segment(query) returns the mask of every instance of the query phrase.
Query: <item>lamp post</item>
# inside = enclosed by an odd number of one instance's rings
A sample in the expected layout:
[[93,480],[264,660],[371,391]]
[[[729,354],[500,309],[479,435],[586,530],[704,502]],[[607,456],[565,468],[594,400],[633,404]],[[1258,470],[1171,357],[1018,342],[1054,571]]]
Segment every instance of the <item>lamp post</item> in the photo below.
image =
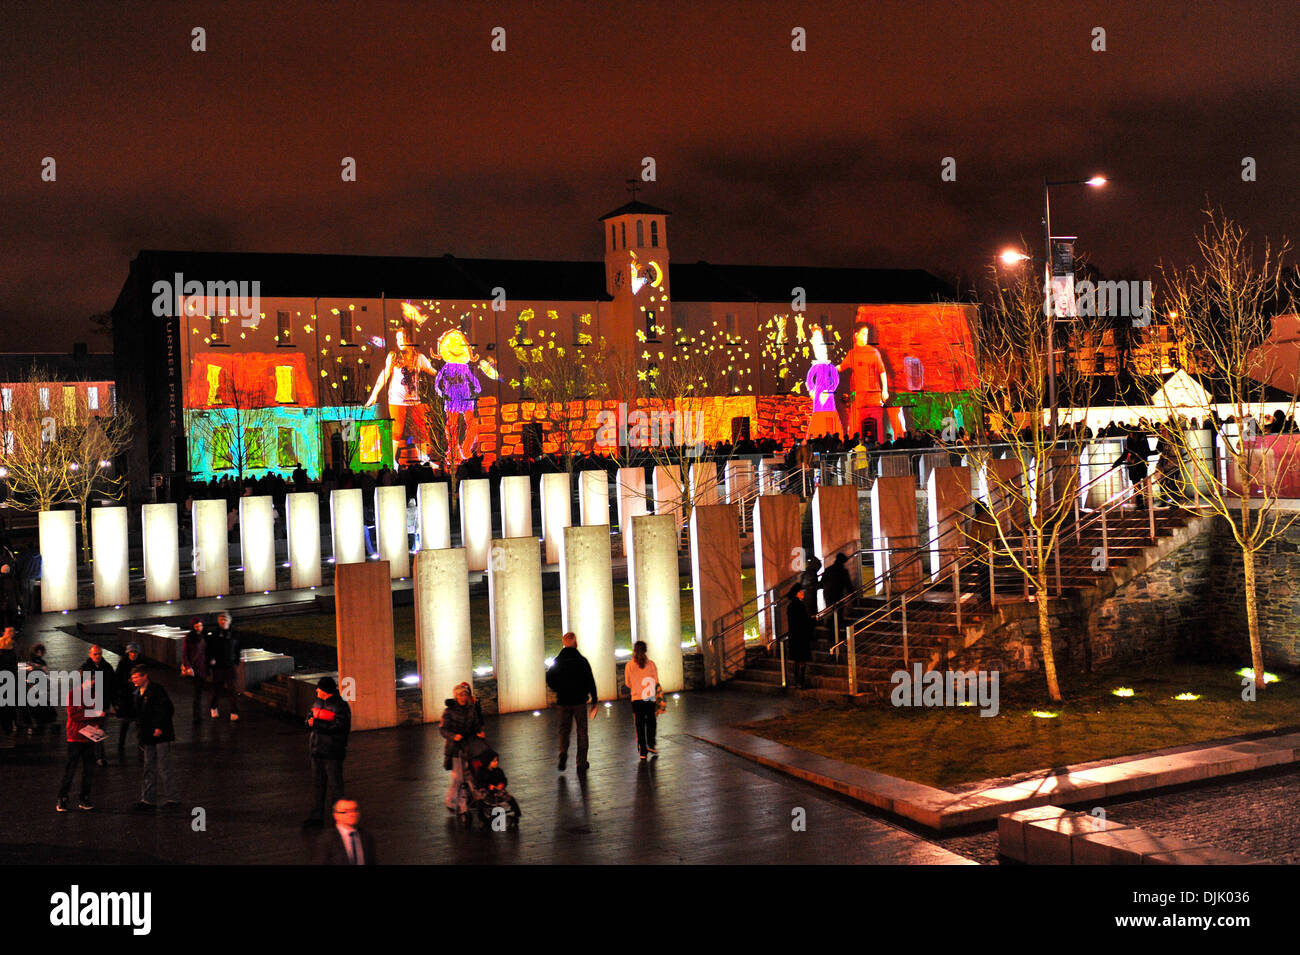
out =
[[1107,179],[1098,175],[1087,179],[1055,180],[1044,178],[1043,191],[1043,215],[1042,220],[1045,251],[1044,312],[1046,320],[1049,363],[1049,383],[1050,429],[1052,444],[1055,448],[1058,430],[1058,401],[1057,396],[1055,334],[1056,318],[1051,299],[1052,253],[1050,217],[1050,190],[1051,186],[1086,185],[1096,188],[1105,184]]

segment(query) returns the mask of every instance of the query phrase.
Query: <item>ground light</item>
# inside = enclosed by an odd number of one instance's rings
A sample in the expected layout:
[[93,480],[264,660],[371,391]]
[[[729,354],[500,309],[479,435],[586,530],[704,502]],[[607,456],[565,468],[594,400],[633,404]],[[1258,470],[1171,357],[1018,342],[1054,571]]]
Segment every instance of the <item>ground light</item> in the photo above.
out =
[[1171,698],[1178,701],[1195,701],[1201,699],[1200,695],[1195,694],[1188,692],[1184,692]]
[[1047,719],[1051,718],[1055,718],[1059,716],[1059,712],[1040,710],[1036,710],[1031,712],[1034,717]]
[[489,666],[482,666],[474,669],[474,674],[480,676],[484,676],[492,673],[492,668]]
[[402,677],[401,680],[405,685],[414,685],[420,683],[420,677],[415,674],[409,674]]
[[1123,698],[1130,698],[1134,696],[1135,692],[1132,688],[1124,687],[1120,687],[1111,691],[1113,695]]
[[[1235,672],[1241,678],[1253,679],[1254,675],[1254,670],[1250,667],[1244,667]],[[1271,683],[1279,682],[1279,678],[1274,674],[1265,671],[1263,681],[1266,686]]]

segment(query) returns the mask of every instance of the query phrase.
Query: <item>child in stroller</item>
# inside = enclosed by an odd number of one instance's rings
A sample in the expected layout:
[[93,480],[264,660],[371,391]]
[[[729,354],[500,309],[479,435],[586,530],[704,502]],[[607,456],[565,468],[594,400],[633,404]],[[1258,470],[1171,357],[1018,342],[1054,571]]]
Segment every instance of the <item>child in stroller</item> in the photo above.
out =
[[462,761],[461,819],[470,825],[476,816],[484,828],[489,828],[499,819],[504,819],[508,828],[515,828],[522,814],[517,802],[506,788],[507,779],[499,764],[499,756],[483,739],[475,738],[462,747],[459,757]]

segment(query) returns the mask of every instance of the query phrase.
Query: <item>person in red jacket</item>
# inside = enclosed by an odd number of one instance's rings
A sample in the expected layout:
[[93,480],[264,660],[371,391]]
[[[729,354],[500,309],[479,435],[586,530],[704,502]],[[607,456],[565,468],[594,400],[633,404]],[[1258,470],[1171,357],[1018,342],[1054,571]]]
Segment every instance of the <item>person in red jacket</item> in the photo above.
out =
[[102,709],[92,709],[97,704],[102,707],[106,701],[96,699],[94,674],[86,673],[80,686],[72,689],[66,701],[68,757],[56,807],[57,812],[67,812],[69,794],[78,763],[82,766],[81,784],[78,808],[84,811],[91,811],[95,808],[90,801],[91,787],[95,764],[95,737],[104,738],[102,727],[104,716]]

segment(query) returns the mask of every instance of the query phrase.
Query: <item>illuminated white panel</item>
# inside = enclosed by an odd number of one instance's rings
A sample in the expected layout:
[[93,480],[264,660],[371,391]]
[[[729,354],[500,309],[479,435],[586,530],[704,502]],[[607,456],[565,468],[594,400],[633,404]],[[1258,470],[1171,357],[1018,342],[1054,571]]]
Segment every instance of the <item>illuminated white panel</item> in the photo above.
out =
[[608,474],[603,470],[586,470],[579,472],[579,500],[581,524],[585,526],[610,525],[609,490]]
[[316,492],[300,492],[286,494],[286,528],[290,569],[290,587],[297,588],[320,587],[322,580],[321,564],[322,558],[319,501]]
[[143,504],[142,515],[146,601],[151,603],[179,599],[179,557],[177,508],[174,503]]
[[451,547],[449,512],[448,485],[443,482],[420,484],[417,489],[417,501],[421,525],[421,545],[422,550],[443,549]]
[[391,580],[409,577],[409,541],[407,533],[406,506],[406,491],[403,485],[375,487],[376,544],[379,554],[379,559],[388,561]]
[[195,597],[207,597],[227,594],[229,590],[229,565],[227,501],[223,499],[194,500],[192,504],[193,546],[191,558],[191,567],[195,574]]
[[243,588],[246,593],[276,589],[274,520],[272,498],[268,496],[246,496],[239,499],[240,517],[240,558],[243,569]]
[[331,492],[331,523],[334,560],[336,564],[365,562],[366,557],[364,534],[364,506],[362,490],[358,488],[336,489]]
[[654,514],[665,514],[673,516],[681,526],[683,511],[681,504],[682,498],[682,488],[681,469],[679,465],[655,466],[653,474],[653,488],[655,504]]
[[618,516],[623,554],[627,557],[630,551],[631,525],[632,518],[646,513],[645,473],[643,468],[619,468],[617,474],[617,488]]
[[[414,572],[415,616],[418,670],[421,682],[424,722],[435,722],[440,719],[445,703],[458,683],[473,681],[467,556],[463,547],[422,550],[416,555]],[[445,501],[445,485],[425,485],[421,487],[443,487]]]
[[732,460],[725,463],[724,474],[727,503],[732,504],[739,503],[755,495],[755,475],[753,462],[749,460]]
[[558,564],[563,544],[562,539],[563,529],[571,525],[571,486],[568,472],[542,474],[541,478],[542,518],[544,545],[547,564]]
[[77,578],[76,512],[69,510],[41,511],[38,518],[39,544],[41,559],[41,612],[77,609]]
[[689,471],[690,485],[690,494],[689,501],[692,506],[721,503],[718,484],[716,462],[709,461],[692,464]]
[[502,533],[502,538],[529,537],[533,535],[532,523],[531,478],[527,475],[501,477],[500,483],[500,498]]
[[534,538],[514,538],[494,541],[488,574],[490,618],[494,670],[497,681],[498,709],[501,713],[537,709],[546,706],[540,551]]
[[615,638],[611,551],[607,525],[565,528],[560,563],[562,629],[576,633],[579,650],[588,660],[592,668],[600,699],[618,699],[614,650]]
[[676,521],[670,515],[648,515],[632,518],[628,581],[633,641],[646,641],[649,657],[656,662],[661,685],[667,693],[683,689],[684,675],[681,646],[680,584],[678,574],[678,531]]
[[489,481],[484,478],[461,481],[459,488],[462,543],[467,552],[468,570],[473,571],[487,570],[491,540],[491,511]]
[[129,603],[128,524],[128,509],[124,507],[101,507],[90,510],[92,546],[95,606],[100,607],[121,605]]

